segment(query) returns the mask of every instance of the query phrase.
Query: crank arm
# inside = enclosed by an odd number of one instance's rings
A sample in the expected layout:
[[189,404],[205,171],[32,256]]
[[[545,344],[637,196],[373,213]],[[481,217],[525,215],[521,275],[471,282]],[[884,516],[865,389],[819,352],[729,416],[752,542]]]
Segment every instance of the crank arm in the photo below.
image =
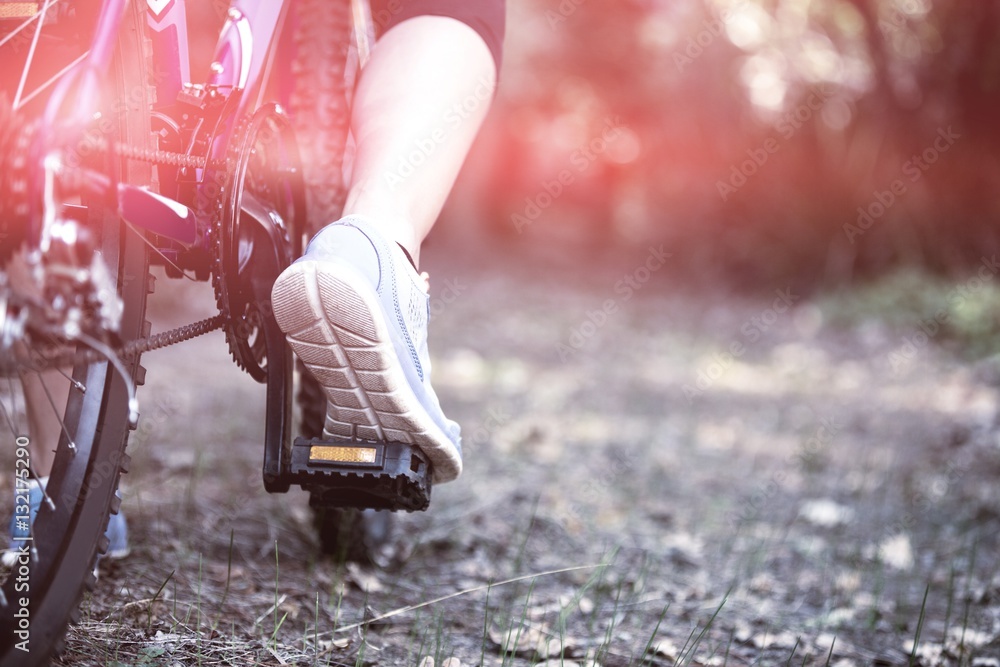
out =
[[171,239],[189,249],[197,240],[197,222],[195,212],[185,205],[164,196],[140,187],[119,183],[118,190],[119,211],[122,218],[134,226]]

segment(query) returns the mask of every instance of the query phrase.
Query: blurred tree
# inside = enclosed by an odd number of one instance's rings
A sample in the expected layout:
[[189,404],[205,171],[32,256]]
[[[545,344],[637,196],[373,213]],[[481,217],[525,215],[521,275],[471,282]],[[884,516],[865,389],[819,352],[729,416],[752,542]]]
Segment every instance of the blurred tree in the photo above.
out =
[[[583,236],[599,242],[664,240],[683,248],[695,271],[723,268],[744,278],[840,282],[911,260],[936,269],[957,268],[997,249],[1000,132],[993,121],[1000,106],[1000,5],[942,0],[627,0],[512,0],[509,21],[508,51],[500,100],[473,165],[480,165],[483,200],[494,230],[525,238]],[[621,130],[612,137],[601,136],[610,120]]]

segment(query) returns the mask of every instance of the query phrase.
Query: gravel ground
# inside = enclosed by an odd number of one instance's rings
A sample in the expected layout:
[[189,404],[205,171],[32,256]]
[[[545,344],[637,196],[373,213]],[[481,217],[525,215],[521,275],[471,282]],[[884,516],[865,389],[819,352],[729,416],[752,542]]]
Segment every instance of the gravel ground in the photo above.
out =
[[[228,361],[221,334],[146,356],[149,375],[141,394],[144,420],[132,445],[135,463],[123,486],[134,548],[129,558],[104,566],[97,592],[84,604],[84,622],[72,630],[62,664],[277,664],[456,665],[601,664],[999,665],[1000,585],[997,575],[1000,369],[991,361],[971,362],[912,323],[899,328],[873,319],[851,328],[831,324],[821,301],[782,284],[740,291],[695,285],[671,272],[670,259],[661,247],[614,251],[596,259],[527,253],[511,245],[461,247],[444,241],[427,248],[424,263],[432,279],[434,382],[448,413],[464,426],[466,470],[459,481],[436,488],[429,512],[397,517],[393,537],[368,566],[320,558],[304,493],[268,496],[259,482],[264,391]],[[212,313],[206,286],[161,281],[153,314],[156,331]]]

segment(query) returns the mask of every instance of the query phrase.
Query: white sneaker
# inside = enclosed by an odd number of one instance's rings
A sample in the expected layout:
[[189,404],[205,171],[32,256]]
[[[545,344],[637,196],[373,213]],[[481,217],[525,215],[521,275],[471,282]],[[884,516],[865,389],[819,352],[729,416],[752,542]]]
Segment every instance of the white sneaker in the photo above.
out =
[[453,481],[462,471],[460,426],[446,418],[430,383],[430,362],[427,346],[429,299],[424,283],[399,246],[383,238],[373,226],[353,215],[325,227],[311,241],[305,254],[278,277],[271,291],[274,315],[293,349],[324,389],[329,403],[324,431],[327,437],[354,437],[367,440],[404,442],[419,447],[430,459],[435,483]]

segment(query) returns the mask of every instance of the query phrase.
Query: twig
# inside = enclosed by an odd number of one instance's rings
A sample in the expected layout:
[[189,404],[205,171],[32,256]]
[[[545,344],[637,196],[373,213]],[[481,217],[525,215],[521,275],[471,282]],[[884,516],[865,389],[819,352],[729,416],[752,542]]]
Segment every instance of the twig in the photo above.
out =
[[606,564],[600,563],[558,569],[534,574],[525,575],[494,583],[466,589],[436,598],[418,604],[405,606],[367,620],[338,628],[332,632],[336,633],[348,631],[387,619],[391,617],[412,611],[444,601],[468,594],[490,589],[492,587],[501,586],[534,578],[600,567]]

